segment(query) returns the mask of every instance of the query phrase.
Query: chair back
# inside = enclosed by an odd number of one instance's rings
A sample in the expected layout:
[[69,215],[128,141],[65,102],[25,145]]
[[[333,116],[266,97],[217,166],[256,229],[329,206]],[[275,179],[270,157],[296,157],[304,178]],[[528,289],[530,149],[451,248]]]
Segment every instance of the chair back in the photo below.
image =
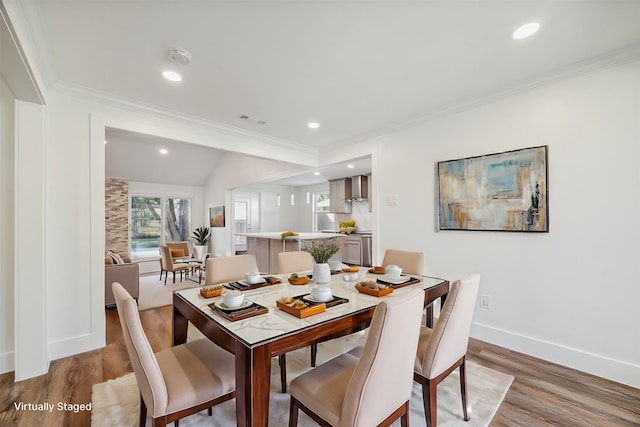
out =
[[165,270],[173,272],[174,271],[173,260],[170,249],[168,246],[164,245],[160,246],[161,261],[162,265]]
[[120,283],[114,281],[112,288],[127,350],[140,391],[149,412],[155,417],[166,412],[169,398],[166,385],[155,355],[142,327],[136,302]]
[[382,264],[383,266],[392,265],[396,265],[402,268],[404,273],[422,276],[423,272],[424,255],[420,252],[415,252],[402,250],[386,249]]
[[438,320],[434,328],[427,346],[422,363],[422,375],[429,379],[434,378],[450,367],[467,352],[470,331],[480,280],[480,274],[475,274],[454,282],[450,289]]
[[347,387],[340,417],[339,427],[373,426],[378,424],[411,398],[415,356],[417,348],[424,300],[424,291],[420,289],[412,289],[404,294],[394,295],[380,302],[376,308],[362,354]]
[[314,265],[314,260],[310,253],[305,251],[292,251],[288,252],[282,252],[277,254],[276,263],[276,268],[278,273],[289,273],[312,270]]
[[[171,250],[172,250],[172,258],[176,258],[189,257],[191,256],[189,242],[185,241],[180,241],[182,242],[166,242],[166,246]],[[178,253],[181,249],[183,253],[183,256],[174,255],[174,253]]]
[[206,262],[206,267],[205,284],[209,285],[238,280],[243,280],[245,273],[255,272],[259,271],[257,263],[256,256],[252,254],[246,254],[242,255],[236,255],[230,256],[209,258]]

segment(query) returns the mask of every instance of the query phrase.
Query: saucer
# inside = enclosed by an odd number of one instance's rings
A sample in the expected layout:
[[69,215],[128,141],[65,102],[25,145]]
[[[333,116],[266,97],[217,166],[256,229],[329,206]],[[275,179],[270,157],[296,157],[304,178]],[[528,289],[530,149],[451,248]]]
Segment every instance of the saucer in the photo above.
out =
[[310,295],[304,295],[302,299],[312,302],[319,303],[327,302],[333,299],[333,295],[332,295],[328,298],[324,300],[319,300],[315,298]]
[[250,301],[245,298],[240,306],[231,308],[232,307],[228,307],[221,301],[219,301],[215,302],[215,306],[225,311],[233,311],[241,309],[246,308],[252,304],[254,303]]
[[410,276],[402,275],[399,277],[395,277],[391,278],[386,275],[382,275],[384,276],[380,276],[377,278],[378,280],[393,284],[400,284],[408,281],[412,278]]

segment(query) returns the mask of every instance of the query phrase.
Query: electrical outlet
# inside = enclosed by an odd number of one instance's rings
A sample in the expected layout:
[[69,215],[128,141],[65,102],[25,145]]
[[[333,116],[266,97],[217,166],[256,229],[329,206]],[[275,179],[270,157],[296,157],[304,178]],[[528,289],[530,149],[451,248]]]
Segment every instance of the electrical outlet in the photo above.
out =
[[491,297],[488,295],[481,295],[480,298],[480,306],[481,308],[490,309],[491,307]]

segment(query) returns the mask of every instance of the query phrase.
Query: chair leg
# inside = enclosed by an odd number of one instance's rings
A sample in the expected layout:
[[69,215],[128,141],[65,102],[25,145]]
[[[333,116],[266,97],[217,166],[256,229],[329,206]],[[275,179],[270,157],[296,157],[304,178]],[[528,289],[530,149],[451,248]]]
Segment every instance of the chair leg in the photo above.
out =
[[437,423],[437,384],[435,381],[431,381],[427,379],[422,385],[423,397],[423,401],[425,413],[426,425],[428,427],[436,427]]
[[166,284],[168,276],[168,272],[169,271],[165,272],[165,277],[164,284],[166,287]]
[[175,270],[174,272],[173,270],[173,282],[175,285],[176,274]]
[[147,410],[146,406],[142,397],[142,395],[140,395],[140,411],[139,416],[140,414],[139,423],[140,427],[145,427],[146,421]]
[[310,348],[311,352],[311,367],[315,367],[316,366],[317,354],[317,344],[311,344]]
[[459,368],[460,370],[460,382],[461,394],[463,409],[463,417],[464,421],[468,421],[469,419],[467,407],[466,379],[465,358],[463,355],[463,361]]
[[289,423],[289,427],[296,427],[298,423],[298,408],[297,401],[292,395],[290,403]]
[[208,410],[208,415],[211,416],[212,416],[212,407],[209,407]]
[[287,389],[286,376],[286,354],[283,354],[279,356],[280,373],[281,385],[282,393],[286,393]]

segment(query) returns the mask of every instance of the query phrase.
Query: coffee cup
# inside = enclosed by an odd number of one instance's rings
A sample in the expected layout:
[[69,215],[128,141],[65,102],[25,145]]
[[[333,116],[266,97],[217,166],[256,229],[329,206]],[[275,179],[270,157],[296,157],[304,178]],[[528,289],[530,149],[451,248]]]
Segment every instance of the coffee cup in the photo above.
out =
[[225,290],[222,295],[222,300],[225,306],[229,308],[235,308],[240,306],[243,302],[244,298],[244,294],[238,290]]
[[400,278],[402,272],[402,268],[398,266],[394,265],[388,265],[386,268],[386,273],[387,277],[391,279],[395,279]]
[[311,290],[311,297],[318,301],[327,301],[332,298],[332,293],[331,288],[323,286],[314,286]]
[[250,284],[254,284],[258,282],[259,281],[261,277],[259,273],[260,272],[252,272],[250,273],[246,273],[245,276],[245,281]]

